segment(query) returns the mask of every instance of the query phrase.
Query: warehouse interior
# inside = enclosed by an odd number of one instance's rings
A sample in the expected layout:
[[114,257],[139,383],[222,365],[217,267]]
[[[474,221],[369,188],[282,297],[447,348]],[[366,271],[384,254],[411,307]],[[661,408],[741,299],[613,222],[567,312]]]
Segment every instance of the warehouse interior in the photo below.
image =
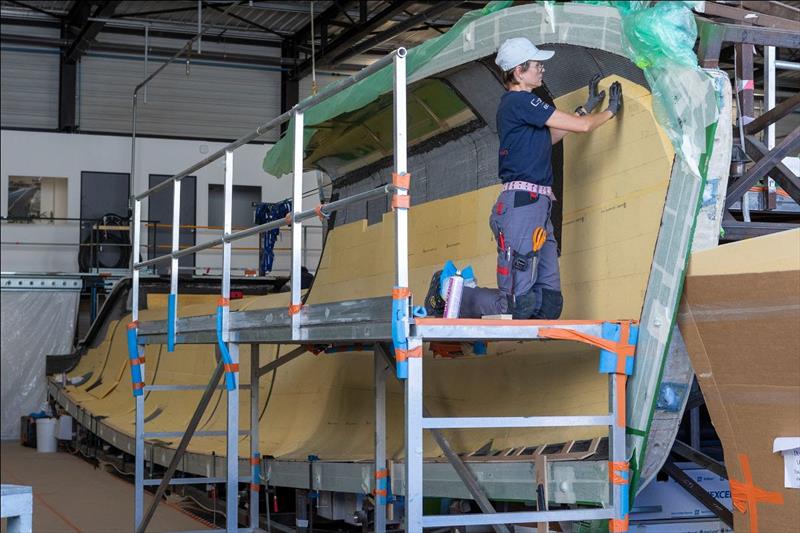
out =
[[[178,531],[700,533],[795,531],[800,512],[800,1],[634,2],[351,0],[0,0],[0,324],[2,532]],[[530,133],[515,160],[528,166],[511,178],[510,138]]]

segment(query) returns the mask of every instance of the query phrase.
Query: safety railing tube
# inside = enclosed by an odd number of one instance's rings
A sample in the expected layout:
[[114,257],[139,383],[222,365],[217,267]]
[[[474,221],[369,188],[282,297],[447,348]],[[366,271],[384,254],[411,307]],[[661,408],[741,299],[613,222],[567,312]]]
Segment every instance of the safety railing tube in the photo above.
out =
[[292,335],[293,339],[299,338],[299,312],[301,308],[301,269],[303,240],[302,235],[302,219],[296,216],[302,212],[302,202],[304,139],[303,133],[304,129],[304,114],[301,109],[294,114],[293,143],[293,163],[292,232],[291,291],[291,303],[289,308],[292,324]]
[[225,235],[223,237],[180,250],[174,253],[167,254],[137,263],[135,269],[143,269],[170,260],[173,256],[178,258],[200,252],[204,250],[218,246],[268,231],[291,225],[293,220],[301,221],[320,216],[325,217],[351,204],[362,202],[390,194],[398,190],[392,184],[387,184],[380,187],[360,193],[304,211],[293,216],[255,226]]
[[296,105],[292,109],[273,119],[263,124],[250,133],[243,136],[220,149],[199,162],[178,173],[161,183],[137,195],[135,199],[141,199],[168,186],[172,180],[179,180],[203,168],[224,156],[226,151],[232,151],[252,141],[289,120],[295,112],[302,112],[324,101],[345,89],[354,85],[365,78],[392,63],[394,57],[401,54],[404,58],[407,51],[403,48],[399,48],[354,75],[326,88],[315,96]]

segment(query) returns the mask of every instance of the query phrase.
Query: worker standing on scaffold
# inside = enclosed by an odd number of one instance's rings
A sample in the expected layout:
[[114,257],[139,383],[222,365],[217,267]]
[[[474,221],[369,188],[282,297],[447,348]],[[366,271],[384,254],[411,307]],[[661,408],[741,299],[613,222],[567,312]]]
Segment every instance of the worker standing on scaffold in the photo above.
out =
[[[489,223],[498,246],[497,273],[498,290],[471,286],[466,276],[458,316],[468,318],[510,313],[514,319],[557,319],[561,314],[563,303],[561,291],[557,246],[550,217],[552,204],[556,199],[552,192],[553,174],[551,163],[552,146],[570,132],[589,133],[617,115],[622,106],[622,91],[619,82],[611,84],[607,110],[599,113],[591,113],[604,99],[605,91],[597,93],[599,74],[590,81],[588,100],[571,114],[557,110],[530,92],[543,85],[544,61],[553,57],[554,51],[540,50],[526,38],[513,38],[505,41],[499,48],[495,62],[503,72],[503,81],[507,91],[500,99],[496,119],[499,141],[499,176],[504,186],[492,210]],[[434,274],[425,303],[429,315],[443,315],[450,277],[456,274],[455,266],[449,260],[443,270]]]

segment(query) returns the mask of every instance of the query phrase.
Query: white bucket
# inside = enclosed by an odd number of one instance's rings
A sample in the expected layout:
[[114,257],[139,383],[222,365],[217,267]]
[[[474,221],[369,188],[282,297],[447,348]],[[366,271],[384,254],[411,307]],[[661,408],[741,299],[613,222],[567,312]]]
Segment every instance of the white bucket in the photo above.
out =
[[57,441],[55,436],[57,421],[55,418],[41,418],[36,420],[37,451],[41,453],[52,453],[57,451]]
[[58,423],[57,440],[72,440],[73,429],[72,418],[70,415],[61,415],[58,419]]

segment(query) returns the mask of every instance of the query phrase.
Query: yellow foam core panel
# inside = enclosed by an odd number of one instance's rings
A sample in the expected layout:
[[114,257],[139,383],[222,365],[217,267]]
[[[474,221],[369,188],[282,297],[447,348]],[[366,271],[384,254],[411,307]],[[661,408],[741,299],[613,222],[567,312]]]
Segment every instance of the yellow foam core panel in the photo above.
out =
[[[603,89],[619,78],[624,88],[624,113],[589,135],[568,135],[564,141],[564,175],[562,255],[560,260],[565,307],[562,319],[639,319],[673,160],[672,148],[653,117],[649,91],[623,78],[610,77],[600,82]],[[455,359],[434,359],[427,351],[424,361],[424,403],[434,416],[500,416],[601,414],[608,411],[607,378],[597,372],[598,350],[570,342],[491,343],[486,356]],[[261,454],[302,459],[314,453],[324,460],[358,460],[373,457],[373,357],[368,352],[327,355],[304,355],[259,380]],[[482,286],[495,286],[496,248],[487,221],[500,187],[494,186],[412,207],[409,218],[410,286],[418,304],[422,302],[432,274],[449,258],[461,266],[472,265]],[[338,227],[330,233],[308,304],[390,295],[394,280],[394,214],[388,212],[380,223],[369,225],[363,220]],[[83,385],[67,387],[69,396],[116,429],[133,435],[134,407],[126,349],[126,319],[112,325],[104,342],[84,356],[71,376],[92,375]],[[178,345],[172,354],[159,345],[146,347],[146,382],[164,384],[206,384],[216,364],[213,345]],[[605,428],[460,430],[445,432],[456,450],[470,452],[491,441],[494,449],[559,442],[605,435]],[[145,413],[147,431],[175,431],[185,428],[202,392],[148,392]],[[396,458],[402,455],[403,401],[402,387],[390,377],[387,389],[387,453]],[[225,429],[226,397],[217,390],[199,429]],[[231,301],[232,310],[287,307],[287,293]],[[184,296],[177,307],[180,317],[214,314],[214,303]],[[189,446],[191,452],[225,454],[224,438],[196,437]],[[140,312],[140,320],[164,320],[166,311],[161,297],[150,297],[150,309]],[[295,347],[264,345],[260,349],[261,366]],[[557,108],[573,109],[585,99],[585,89],[557,99]],[[250,345],[240,346],[240,381],[249,382]],[[249,390],[240,391],[241,428],[249,428]],[[424,453],[430,457],[442,454],[427,434]],[[248,455],[247,437],[241,437],[240,456]],[[178,438],[166,443],[177,446]]]

